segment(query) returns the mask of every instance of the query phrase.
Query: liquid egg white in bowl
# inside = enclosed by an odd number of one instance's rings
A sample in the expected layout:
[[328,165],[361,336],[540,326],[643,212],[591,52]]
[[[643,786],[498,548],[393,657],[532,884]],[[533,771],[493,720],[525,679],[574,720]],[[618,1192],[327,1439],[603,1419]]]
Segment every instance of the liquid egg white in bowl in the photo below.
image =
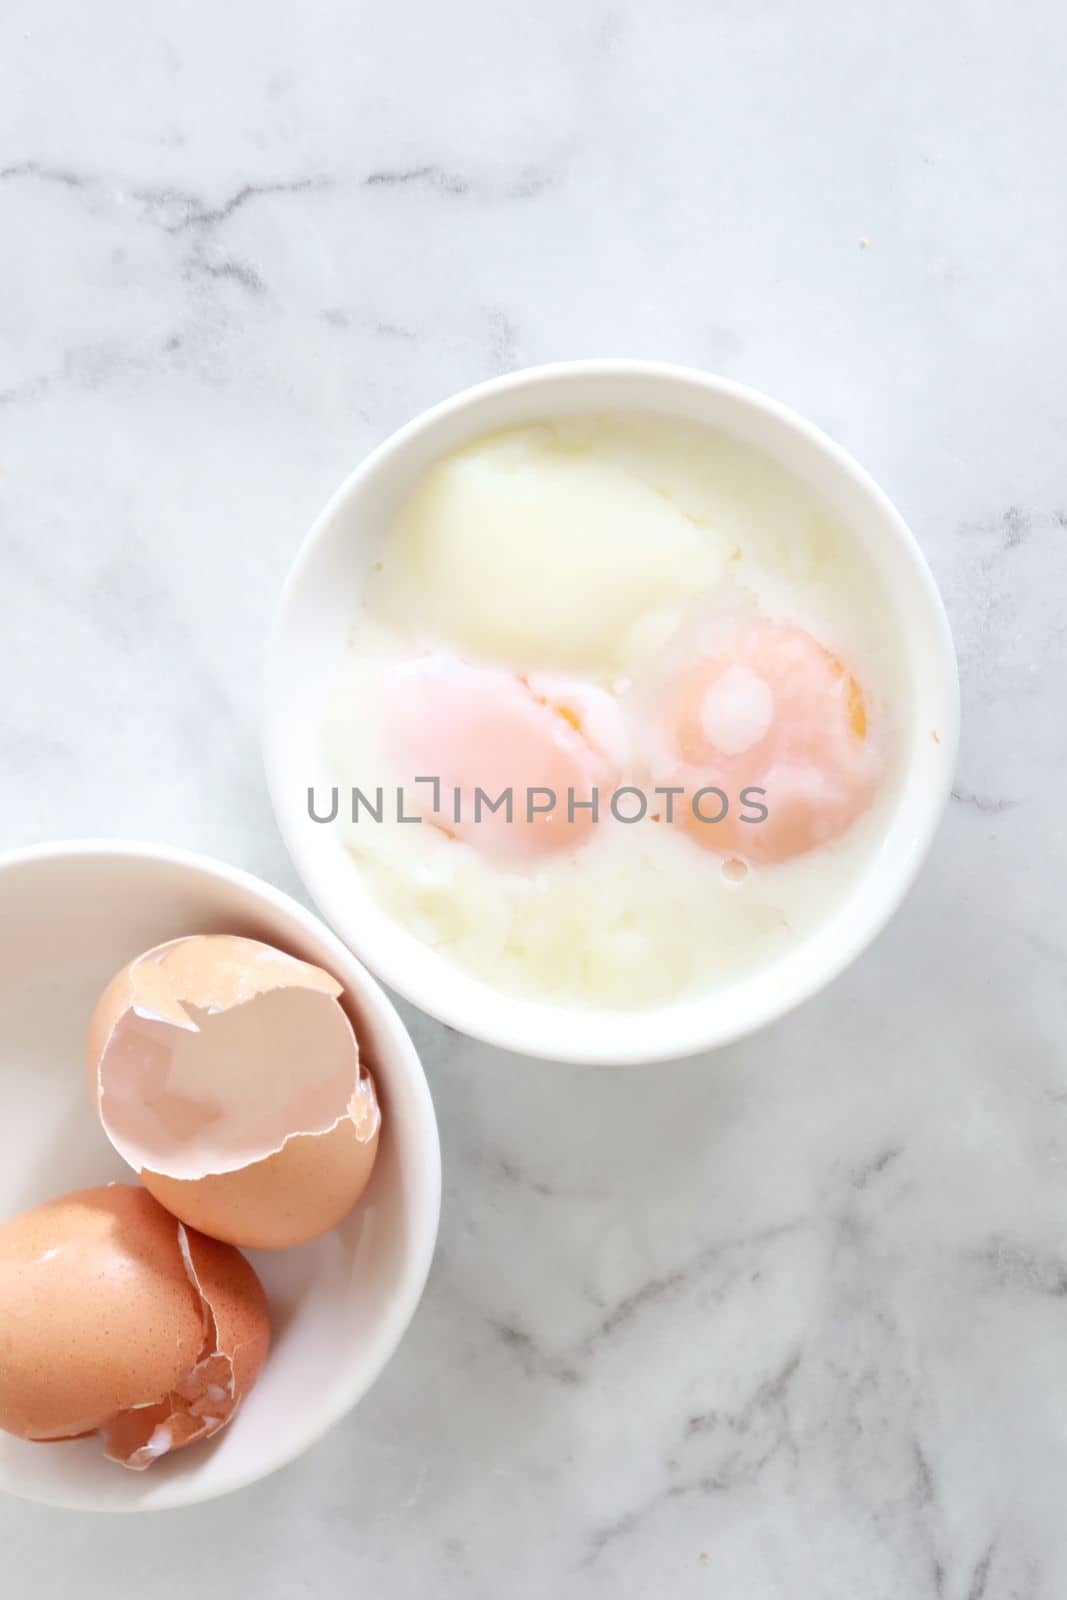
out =
[[[897,907],[925,856],[949,791],[958,731],[958,683],[950,635],[938,592],[913,537],[882,493],[854,462],[808,423],[753,392],[690,370],[634,362],[583,362],[523,371],[464,392],[401,429],[347,479],[311,530],[286,584],[268,661],[266,765],[278,822],[306,887],[337,932],[390,986],[451,1026],[505,1048],[544,1058],[621,1064],[681,1056],[743,1036],[815,993],[862,951]],[[505,664],[535,680],[538,614],[552,610],[548,667],[610,685],[632,726],[640,726],[642,698],[684,643],[743,618],[798,624],[862,682],[885,751],[875,797],[838,841],[728,882],[724,859],[668,828],[599,828],[593,842],[537,869],[532,898],[521,870],[505,870],[434,827],[350,825],[350,784],[370,792],[382,776],[383,687],[408,654],[444,646],[483,665]],[[456,451],[497,467],[493,452],[516,453],[526,554],[538,537],[548,584],[510,585],[505,526],[495,550],[492,515],[475,539],[466,540],[464,504],[412,584],[396,539],[415,494]],[[539,524],[538,451],[556,465],[572,448],[585,462],[573,492],[589,494],[588,540],[578,515],[561,544],[549,492]],[[635,556],[625,506],[599,514],[623,478],[639,485],[653,541]],[[492,917],[510,917],[501,945],[538,951],[537,972],[494,956]],[[556,950],[563,975],[574,966],[595,975],[588,992],[542,967]],[[429,917],[420,917],[420,877],[436,887]],[[648,600],[629,617],[625,574]],[[597,956],[597,916],[617,918]],[[334,788],[340,797],[335,821],[319,817]],[[466,935],[450,938],[449,894]],[[643,880],[632,869],[646,842]]]

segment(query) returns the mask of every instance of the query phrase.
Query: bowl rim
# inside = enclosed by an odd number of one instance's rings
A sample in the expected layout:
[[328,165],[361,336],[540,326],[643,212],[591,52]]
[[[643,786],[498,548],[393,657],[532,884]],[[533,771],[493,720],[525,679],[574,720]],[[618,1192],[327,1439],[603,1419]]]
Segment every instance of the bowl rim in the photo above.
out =
[[[427,1014],[474,1039],[514,1054],[567,1064],[634,1066],[678,1059],[735,1042],[780,1019],[824,989],[867,950],[901,906],[927,856],[950,795],[959,739],[960,702],[958,671],[952,635],[941,594],[914,534],[878,483],[842,446],[801,414],[752,387],[690,366],[640,359],[614,358],[562,361],[526,367],[464,388],[418,413],[375,445],[345,476],[304,534],[282,586],[266,648],[261,745],[270,799],[280,833],[304,887],[330,926],[387,985]],[[899,863],[892,893],[885,893],[850,938],[807,979],[785,986],[767,984],[765,1002],[748,1017],[724,1026],[715,1019],[717,993],[630,1013],[608,1012],[613,1024],[621,1017],[676,1016],[681,1008],[705,1013],[704,1026],[680,1030],[656,1046],[628,1041],[621,1028],[612,1045],[579,1047],[537,1037],[537,1019],[591,1014],[508,994],[476,980],[511,1016],[520,1011],[526,1020],[518,1026],[486,1021],[454,998],[448,982],[433,985],[433,994],[409,975],[402,960],[383,957],[330,883],[307,844],[308,835],[286,801],[282,770],[286,755],[273,714],[273,673],[291,602],[320,544],[329,536],[338,513],[358,497],[364,481],[446,420],[519,390],[572,381],[618,379],[684,386],[710,393],[794,435],[869,502],[905,558],[913,586],[926,608],[926,621],[938,665],[940,705],[937,772],[910,811],[910,838]],[[410,941],[420,941],[383,907],[375,908],[383,926],[405,932]],[[470,432],[492,431],[491,421]]]
[[323,920],[284,891],[253,873],[202,853],[180,847],[124,838],[72,837],[10,848],[0,852],[0,880],[11,870],[44,862],[89,857],[159,861],[238,888],[269,905],[323,942],[350,990],[373,1007],[390,1034],[390,1046],[415,1098],[419,1157],[413,1179],[417,1186],[412,1227],[406,1231],[408,1266],[377,1328],[372,1358],[353,1381],[338,1385],[326,1410],[304,1429],[294,1429],[287,1446],[266,1464],[254,1463],[246,1470],[237,1470],[223,1483],[198,1492],[196,1475],[174,1475],[147,1506],[132,1500],[86,1504],[75,1496],[22,1495],[17,1488],[6,1488],[6,1493],[38,1503],[119,1515],[170,1510],[218,1499],[267,1477],[291,1463],[335,1427],[366,1396],[394,1356],[415,1315],[425,1289],[438,1238],[442,1190],[440,1136],[432,1096],[418,1051],[392,1000],[377,979]]

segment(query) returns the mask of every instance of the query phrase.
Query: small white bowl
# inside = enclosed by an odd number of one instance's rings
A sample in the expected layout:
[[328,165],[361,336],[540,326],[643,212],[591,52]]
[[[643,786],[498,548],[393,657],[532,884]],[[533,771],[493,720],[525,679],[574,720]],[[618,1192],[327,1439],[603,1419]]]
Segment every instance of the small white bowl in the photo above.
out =
[[[922,864],[948,796],[958,740],[959,700],[955,655],[941,599],[917,543],[885,495],[850,457],[809,422],[752,390],[693,370],[641,361],[571,362],[522,371],[465,391],[410,422],[374,451],[341,485],[307,535],[285,585],[268,658],[265,747],[267,777],[280,830],[308,891],[336,931],[385,982],[426,1011],[467,1034],[519,1053],[574,1062],[625,1064],[679,1057],[736,1039],[779,1017],[826,985],[865,949],[897,908]],[[870,551],[898,617],[913,688],[911,705],[901,708],[903,782],[884,840],[852,892],[827,921],[782,959],[722,992],[644,1011],[566,1009],[500,993],[422,943],[374,901],[336,831],[308,817],[308,787],[326,793],[334,780],[322,749],[321,730],[330,681],[351,628],[364,580],[393,514],[416,479],[440,455],[487,431],[540,419],[613,410],[654,412],[706,424],[761,449],[812,487]]]
[[371,1183],[350,1217],[324,1238],[288,1251],[248,1253],[264,1283],[272,1307],[273,1345],[261,1378],[233,1421],[211,1441],[166,1458],[139,1474],[105,1460],[98,1439],[39,1445],[0,1433],[0,1488],[29,1499],[86,1510],[137,1511],[176,1507],[216,1497],[263,1477],[311,1446],[363,1396],[393,1354],[418,1304],[432,1258],[440,1211],[440,1152],[433,1105],[416,1051],[392,1004],[369,975],[319,920],[286,895],[247,873],[197,855],[148,845],[78,840],[0,855],[0,1014],[3,1018],[3,1063],[0,1075],[0,1219],[62,1193],[115,1180],[137,1182],[108,1143],[89,1101],[84,1074],[84,1039],[90,1012],[103,986],[123,964],[148,947],[187,933],[227,931],[262,938],[335,974],[383,1100],[383,1132]]

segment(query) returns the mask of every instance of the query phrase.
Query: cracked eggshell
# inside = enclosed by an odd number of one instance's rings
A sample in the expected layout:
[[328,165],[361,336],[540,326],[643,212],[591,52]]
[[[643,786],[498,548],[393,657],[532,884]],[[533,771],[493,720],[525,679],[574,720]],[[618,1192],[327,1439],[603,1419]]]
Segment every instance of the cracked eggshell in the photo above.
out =
[[149,950],[115,975],[93,1012],[87,1039],[87,1063],[91,1093],[109,1140],[154,1195],[182,1221],[218,1239],[253,1248],[279,1249],[317,1237],[335,1225],[355,1204],[369,1180],[377,1150],[380,1115],[373,1079],[361,1067],[354,1028],[338,1001],[342,988],[327,972],[256,941],[227,935],[189,936]]
[[[368,1182],[377,1153],[378,1128],[363,1139],[353,1119],[345,1118],[330,1132],[316,1136],[291,1138],[279,1153],[238,1171],[189,1181],[141,1171],[142,1182],[164,1206],[198,1230],[251,1248],[276,1249],[307,1241],[335,1226],[352,1209]],[[368,1116],[378,1117],[372,1089],[367,1090]]]
[[54,1441],[100,1432],[107,1455],[121,1464],[141,1470],[166,1453],[210,1436],[228,1423],[258,1376],[269,1346],[269,1313],[263,1289],[249,1263],[233,1248],[189,1231],[139,1186],[111,1185],[74,1193],[26,1211],[0,1226],[0,1427],[27,1440]]

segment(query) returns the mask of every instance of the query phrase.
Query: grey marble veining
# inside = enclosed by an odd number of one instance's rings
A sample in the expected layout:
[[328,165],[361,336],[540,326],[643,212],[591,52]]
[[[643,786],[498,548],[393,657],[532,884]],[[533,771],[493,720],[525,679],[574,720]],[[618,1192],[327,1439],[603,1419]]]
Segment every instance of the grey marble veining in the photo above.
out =
[[450,1600],[712,1596],[719,1600],[1061,1600],[1067,1592],[1067,920],[1063,908],[1067,547],[1065,18],[1049,0],[1022,7],[757,3],[372,5],[310,0],[299,8],[10,0],[0,20],[0,838],[5,845],[81,833],[154,837],[217,853],[297,890],[260,779],[257,727],[262,645],[277,590],[303,528],[353,461],[418,408],[488,374],[555,357],[624,353],[686,361],[762,387],[811,416],[866,463],[914,525],[945,591],[960,651],[966,723],[955,799],[921,884],[875,949],[828,993],[760,1037],[703,1061],[607,1074],[508,1060],[409,1012],[441,1118],[447,1184],[440,1249],[424,1305],[398,1356],[360,1410],[302,1461],[225,1503],[117,1525],[5,1501],[0,1507],[5,1576],[14,1594],[261,1596],[369,1592]]

